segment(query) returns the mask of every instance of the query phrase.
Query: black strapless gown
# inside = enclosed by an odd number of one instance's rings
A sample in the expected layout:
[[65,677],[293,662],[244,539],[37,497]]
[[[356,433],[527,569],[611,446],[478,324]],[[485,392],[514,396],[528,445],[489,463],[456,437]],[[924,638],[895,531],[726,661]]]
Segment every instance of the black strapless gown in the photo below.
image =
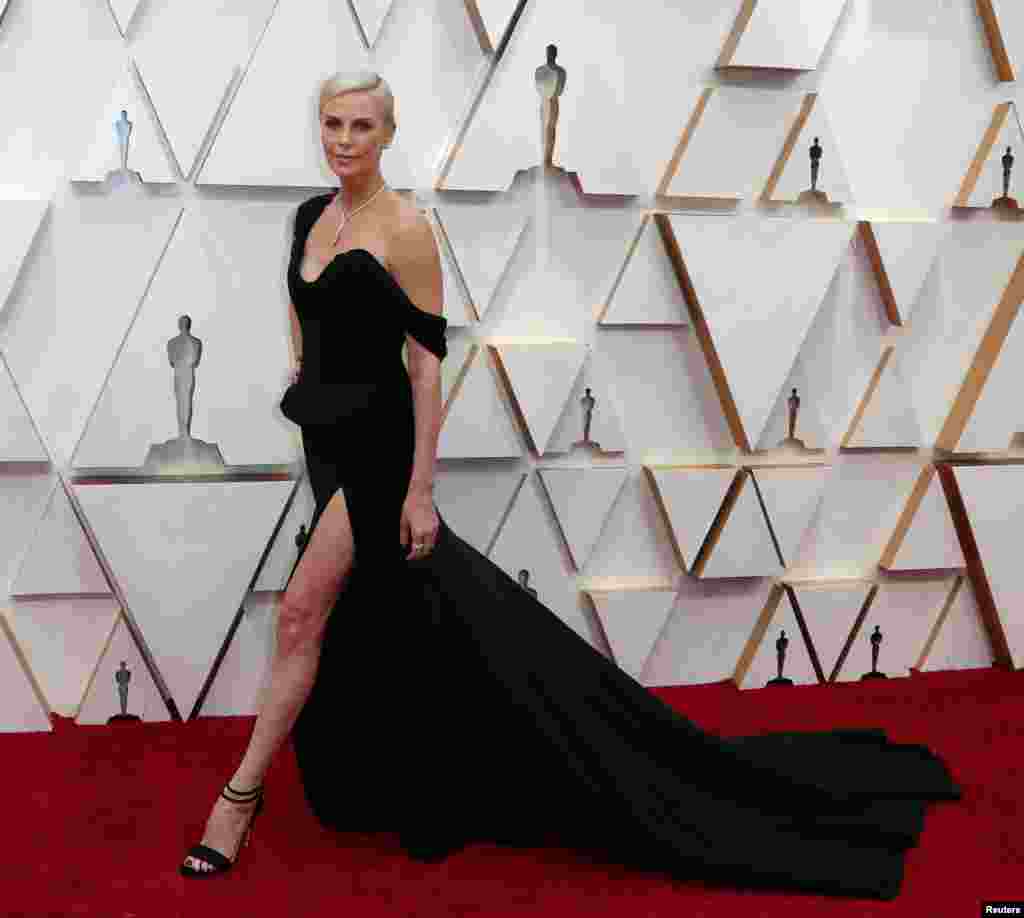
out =
[[298,275],[306,237],[331,195],[311,197],[298,207],[288,283],[304,336],[304,373],[282,398],[281,410],[300,426],[316,508],[311,531],[336,488],[344,489],[356,543],[354,568],[328,620],[316,682],[291,735],[308,803],[322,824],[344,831],[395,831],[411,857],[437,860],[475,840],[513,845],[564,845],[635,867],[668,872],[679,879],[882,899],[895,898],[903,878],[905,850],[918,842],[928,801],[960,799],[961,793],[943,762],[924,746],[889,743],[882,729],[844,729],[725,738],[699,728],[594,649],[493,562],[455,534],[440,517],[439,539],[431,555],[407,563],[399,541],[400,513],[411,475],[414,440],[412,389],[400,354],[406,332],[443,359],[446,320],[417,308],[374,255],[357,248],[336,257],[313,284]]

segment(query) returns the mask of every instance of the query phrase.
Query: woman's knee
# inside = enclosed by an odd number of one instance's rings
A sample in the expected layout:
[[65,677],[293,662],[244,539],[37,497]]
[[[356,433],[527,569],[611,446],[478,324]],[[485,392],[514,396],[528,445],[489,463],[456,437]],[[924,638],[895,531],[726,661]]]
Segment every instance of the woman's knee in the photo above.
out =
[[328,610],[320,610],[319,604],[307,599],[291,596],[286,592],[278,606],[276,629],[276,648],[279,656],[287,656],[300,650],[313,651],[319,648],[325,628]]

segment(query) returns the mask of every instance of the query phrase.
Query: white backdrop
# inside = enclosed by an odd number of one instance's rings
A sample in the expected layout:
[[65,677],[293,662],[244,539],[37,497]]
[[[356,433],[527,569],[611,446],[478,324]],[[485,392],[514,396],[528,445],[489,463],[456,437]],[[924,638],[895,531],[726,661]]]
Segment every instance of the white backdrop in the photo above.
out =
[[[296,553],[295,534],[313,515],[297,429],[276,410],[289,365],[286,270],[294,206],[338,182],[324,164],[316,123],[317,82],[336,70],[371,66],[394,86],[399,129],[382,171],[429,211],[443,253],[449,339],[436,493],[445,520],[511,575],[526,567],[543,603],[647,686],[730,680],[755,690],[775,675],[775,641],[784,627],[790,640],[785,674],[798,683],[858,678],[870,668],[870,630],[885,633],[878,667],[894,678],[918,669],[1020,664],[1024,653],[1024,575],[1007,546],[1020,544],[1024,457],[1006,448],[1024,423],[1020,402],[1023,223],[996,219],[987,204],[1002,191],[1001,154],[1022,139],[1015,107],[978,168],[971,209],[951,207],[1000,103],[1017,101],[1017,84],[999,80],[974,0],[761,0],[745,29],[736,28],[741,2],[454,0],[330,3],[325,0],[219,0],[209,3],[10,0],[0,23],[0,96],[5,98],[0,191],[0,730],[49,730],[49,711],[100,724],[120,709],[114,674],[124,660],[132,675],[127,710],[146,719],[252,712],[273,644],[275,605]],[[228,468],[214,479],[139,479],[148,448],[178,433],[166,342],[186,313],[205,350],[196,377],[192,435],[217,445]],[[539,175],[540,105],[532,74],[552,42],[569,77],[560,104],[554,174]],[[109,193],[100,180],[120,163],[112,123],[124,108],[133,122],[129,164],[146,182],[143,194]],[[815,136],[824,148],[820,186],[841,208],[812,212],[790,203],[809,183],[807,149]],[[805,453],[779,453],[793,387],[802,397],[797,428]],[[1010,55],[1024,56],[1023,22],[1013,13],[999,18]],[[582,435],[581,399],[596,398],[591,434],[601,451],[572,448]]]

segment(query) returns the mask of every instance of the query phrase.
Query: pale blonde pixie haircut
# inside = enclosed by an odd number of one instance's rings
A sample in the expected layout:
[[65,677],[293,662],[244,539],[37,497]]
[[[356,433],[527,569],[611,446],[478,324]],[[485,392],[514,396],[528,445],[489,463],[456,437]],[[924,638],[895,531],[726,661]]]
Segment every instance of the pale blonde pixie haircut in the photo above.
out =
[[395,116],[395,100],[389,85],[378,72],[365,71],[338,72],[322,82],[319,94],[319,111],[322,115],[324,106],[331,98],[344,93],[356,91],[366,91],[384,101],[385,121],[391,130],[390,134],[392,139],[397,126]]

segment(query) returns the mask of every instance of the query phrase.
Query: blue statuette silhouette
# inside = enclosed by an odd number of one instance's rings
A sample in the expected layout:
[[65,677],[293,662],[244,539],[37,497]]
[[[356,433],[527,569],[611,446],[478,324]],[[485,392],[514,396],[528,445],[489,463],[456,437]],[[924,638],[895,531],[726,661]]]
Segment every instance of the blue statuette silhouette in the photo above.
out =
[[126,185],[142,186],[142,179],[139,173],[128,168],[129,139],[133,128],[133,123],[128,118],[126,110],[122,110],[119,117],[114,123],[114,131],[120,154],[120,168],[108,171],[105,182],[109,190],[113,190]]
[[150,447],[143,467],[144,471],[165,475],[223,473],[225,462],[216,444],[191,437],[192,401],[195,385],[195,370],[202,356],[202,341],[190,334],[191,318],[183,314],[178,321],[180,333],[167,343],[168,360],[174,371],[174,389],[178,426],[178,437]]
[[126,662],[122,660],[119,667],[114,676],[120,701],[120,713],[112,716],[106,720],[108,724],[120,722],[138,722],[142,719],[138,715],[128,714],[127,709],[128,687],[131,680],[131,673],[127,667]]
[[1012,153],[1012,148],[1008,146],[1001,159],[1003,175],[1003,194],[992,201],[992,208],[1005,209],[1015,211],[1019,210],[1019,206],[1017,201],[1009,195],[1010,182],[1012,170],[1015,158]]
[[887,678],[886,674],[878,671],[877,666],[880,648],[883,637],[877,624],[870,636],[872,665],[872,670],[861,677],[862,680]]
[[780,636],[776,642],[777,670],[777,676],[766,683],[766,686],[775,685],[793,686],[792,680],[783,676],[783,670],[785,661],[786,649],[789,643],[784,630],[782,630]]
[[559,96],[563,93],[567,78],[567,73],[564,67],[555,63],[558,48],[554,45],[548,45],[546,49],[546,63],[535,70],[535,85],[541,97],[540,115],[541,125],[541,140],[542,162],[545,167],[553,168],[553,154],[559,110]]

